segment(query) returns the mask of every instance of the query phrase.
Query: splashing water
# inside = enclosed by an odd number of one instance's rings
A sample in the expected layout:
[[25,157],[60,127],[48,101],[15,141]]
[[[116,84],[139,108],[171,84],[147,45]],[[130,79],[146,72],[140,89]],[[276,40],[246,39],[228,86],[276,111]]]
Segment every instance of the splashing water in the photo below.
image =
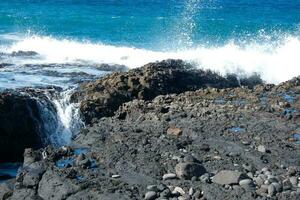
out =
[[16,43],[6,50],[6,52],[19,51],[34,51],[40,54],[39,58],[20,60],[15,60],[14,63],[24,64],[75,63],[88,63],[92,64],[103,63],[124,65],[130,68],[135,68],[151,62],[167,59],[181,59],[193,63],[200,68],[213,70],[223,75],[230,73],[235,73],[245,75],[250,75],[254,73],[260,74],[263,80],[269,83],[279,83],[290,79],[300,74],[300,62],[298,54],[300,51],[300,38],[288,35],[283,35],[280,40],[273,42],[267,41],[263,42],[253,41],[249,41],[242,44],[234,41],[231,41],[224,45],[220,46],[210,46],[204,45],[181,50],[167,51],[157,51],[121,46],[115,46],[98,43],[83,42],[71,40],[60,40],[50,37],[32,36]]
[[182,19],[179,23],[178,28],[178,39],[177,37],[178,43],[178,47],[181,48],[187,48],[193,46],[193,37],[194,29],[195,31],[197,25],[195,21],[195,15],[197,14],[201,0],[187,0],[182,13]]
[[66,90],[60,93],[54,93],[47,92],[45,93],[48,99],[48,102],[39,100],[41,117],[43,122],[42,139],[44,144],[51,144],[54,146],[59,146],[66,145],[70,144],[73,136],[75,136],[84,125],[80,117],[78,105],[77,103],[71,103],[70,100],[71,95],[75,88],[71,88],[73,89]]

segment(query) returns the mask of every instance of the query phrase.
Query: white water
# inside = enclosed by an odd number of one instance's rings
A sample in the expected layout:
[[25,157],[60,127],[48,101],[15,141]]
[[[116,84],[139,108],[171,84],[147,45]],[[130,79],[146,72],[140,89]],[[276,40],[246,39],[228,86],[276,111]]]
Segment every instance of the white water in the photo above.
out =
[[[71,103],[70,100],[71,95],[74,89],[70,89],[55,95],[51,94],[46,94],[50,102],[54,104],[57,113],[53,113],[55,116],[55,121],[53,124],[53,120],[47,121],[43,123],[54,127],[46,127],[46,131],[52,131],[46,134],[49,136],[50,143],[56,146],[68,145],[71,141],[73,136],[85,125],[81,120],[79,112],[78,103]],[[42,115],[48,115],[52,113],[42,113]]]
[[68,40],[59,40],[51,37],[31,36],[16,41],[13,45],[0,49],[0,50],[9,53],[16,51],[35,51],[41,55],[35,58],[19,59],[13,62],[23,64],[68,63],[86,63],[95,64],[101,63],[125,65],[131,68],[139,67],[147,63],[171,58],[176,59],[181,59],[193,63],[200,68],[213,70],[224,75],[227,73],[238,73],[248,75],[256,72],[260,74],[263,80],[269,83],[277,83],[288,80],[300,74],[300,61],[299,57],[300,47],[300,38],[293,36],[285,36],[277,42],[245,42],[241,45],[233,41],[221,46],[216,46],[202,45],[186,49],[170,51],[154,51],[129,47],[119,47],[97,43],[83,42]]

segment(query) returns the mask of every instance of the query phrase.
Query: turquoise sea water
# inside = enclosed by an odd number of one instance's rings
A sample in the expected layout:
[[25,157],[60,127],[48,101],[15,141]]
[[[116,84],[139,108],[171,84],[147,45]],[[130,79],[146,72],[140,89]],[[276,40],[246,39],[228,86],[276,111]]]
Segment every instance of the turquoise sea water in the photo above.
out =
[[[277,83],[291,78],[300,73],[298,54],[300,50],[300,0],[174,0],[25,0],[0,0],[0,52],[7,54],[17,51],[36,51],[40,56],[21,58],[15,58],[2,56],[2,62],[18,65],[7,74],[0,74],[0,82],[7,87],[11,86],[13,81],[4,81],[7,76],[12,79],[24,80],[24,76],[13,77],[20,70],[19,66],[26,64],[65,63],[91,65],[102,63],[126,65],[131,68],[140,66],[148,62],[171,58],[177,58],[192,62],[198,67],[215,70],[223,74],[231,72],[247,75],[256,72],[260,73],[267,82]],[[30,74],[34,84],[40,84],[45,77],[45,84],[51,83],[48,77],[36,76],[35,72]],[[65,77],[49,77],[55,79],[55,83],[65,80]]]

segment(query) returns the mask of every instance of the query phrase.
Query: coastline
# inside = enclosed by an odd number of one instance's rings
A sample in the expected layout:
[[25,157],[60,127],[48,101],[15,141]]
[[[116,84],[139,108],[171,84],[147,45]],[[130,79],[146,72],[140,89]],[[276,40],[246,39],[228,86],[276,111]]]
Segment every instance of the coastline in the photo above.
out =
[[298,199],[300,195],[299,185],[300,167],[298,156],[300,152],[299,140],[300,128],[300,76],[278,85],[265,84],[257,77],[239,80],[234,76],[223,77],[211,72],[195,69],[180,60],[168,60],[147,65],[127,72],[117,72],[88,83],[83,83],[71,97],[71,101],[81,104],[79,108],[86,125],[72,141],[72,145],[55,148],[50,146],[37,150],[29,149],[25,150],[23,167],[19,170],[14,184],[0,184],[0,197],[7,199],[142,199],[221,199],[260,199],[267,197],[278,199]]

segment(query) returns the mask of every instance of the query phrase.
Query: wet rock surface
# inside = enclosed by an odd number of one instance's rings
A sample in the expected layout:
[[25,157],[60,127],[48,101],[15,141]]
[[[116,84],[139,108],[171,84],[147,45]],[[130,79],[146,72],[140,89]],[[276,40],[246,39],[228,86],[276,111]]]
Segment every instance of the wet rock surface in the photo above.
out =
[[[186,92],[178,90],[177,94],[166,94],[147,99],[142,98],[122,103],[111,111],[110,116],[101,117],[101,113],[92,114],[91,124],[87,125],[74,140],[72,147],[63,147],[56,149],[49,147],[35,151],[28,149],[25,154],[25,165],[20,169],[13,188],[0,189],[7,195],[7,199],[168,199],[300,199],[299,181],[300,173],[300,153],[299,138],[294,136],[300,132],[300,76],[284,83],[277,85],[264,84],[248,87],[225,88],[217,86]],[[95,89],[96,83],[84,94],[78,94],[77,98],[89,98],[95,93],[95,99],[99,99],[102,89]],[[100,87],[106,78],[98,82]],[[102,108],[91,112],[100,112]],[[83,99],[83,102],[92,100]]]
[[0,162],[7,161],[19,161],[23,160],[23,153],[25,148],[32,147],[36,148],[41,147],[40,130],[41,123],[42,123],[38,107],[38,102],[27,94],[22,94],[23,91],[5,91],[0,94]]

